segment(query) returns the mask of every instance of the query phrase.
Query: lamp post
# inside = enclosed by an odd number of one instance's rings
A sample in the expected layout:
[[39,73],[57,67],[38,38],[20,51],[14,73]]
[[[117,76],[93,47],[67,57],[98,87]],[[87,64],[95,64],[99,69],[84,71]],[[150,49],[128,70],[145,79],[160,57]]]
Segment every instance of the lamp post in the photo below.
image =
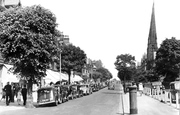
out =
[[62,54],[61,46],[63,42],[62,40],[64,37],[63,33],[62,35],[59,39],[59,47],[60,51],[58,52],[60,52],[59,57],[60,55],[59,62],[59,66],[60,72],[59,70],[60,73],[59,80],[62,81],[61,74],[61,60],[62,62],[61,57],[61,52]]
[[60,63],[59,61],[60,65],[59,64],[60,68],[60,73],[59,80],[61,81],[62,80],[61,77],[61,52],[62,52],[60,48],[60,61],[59,59]]

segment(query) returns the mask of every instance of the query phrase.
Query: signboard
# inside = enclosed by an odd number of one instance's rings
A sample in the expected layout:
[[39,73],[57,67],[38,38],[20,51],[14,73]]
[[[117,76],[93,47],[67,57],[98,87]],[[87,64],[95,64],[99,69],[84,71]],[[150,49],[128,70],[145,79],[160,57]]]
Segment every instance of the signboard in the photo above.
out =
[[162,85],[162,82],[152,82],[152,84],[153,86],[157,86]]

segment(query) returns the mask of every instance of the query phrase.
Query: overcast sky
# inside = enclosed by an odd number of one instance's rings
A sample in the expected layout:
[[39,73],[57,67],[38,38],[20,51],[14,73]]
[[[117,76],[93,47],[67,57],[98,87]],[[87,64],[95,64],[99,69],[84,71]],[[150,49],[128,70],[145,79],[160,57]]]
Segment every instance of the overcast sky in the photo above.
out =
[[[40,5],[52,11],[56,15],[57,19],[57,23],[59,24],[58,29],[64,33],[65,35],[69,35],[70,41],[73,44],[80,47],[87,55],[87,57],[93,60],[101,60],[106,68],[108,68],[115,78],[117,76],[117,72],[115,69],[114,63],[116,60],[117,55],[128,53],[135,56],[137,62],[140,62],[143,54],[146,53],[147,47],[148,34],[149,34],[150,21],[152,10],[153,0],[21,0],[23,6]],[[155,4],[155,14],[156,24],[157,36],[158,48],[164,39],[174,37],[180,40],[180,0],[154,0]]]

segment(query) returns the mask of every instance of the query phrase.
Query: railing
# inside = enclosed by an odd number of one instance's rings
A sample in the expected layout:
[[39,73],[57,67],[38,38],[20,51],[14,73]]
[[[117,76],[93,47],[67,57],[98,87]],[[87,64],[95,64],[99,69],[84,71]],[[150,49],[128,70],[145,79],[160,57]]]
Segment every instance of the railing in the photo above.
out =
[[160,90],[148,87],[144,87],[143,93],[146,95],[151,97],[155,99],[160,101],[161,102],[168,104],[171,106],[176,107],[174,108],[180,109],[179,103],[180,99],[179,96],[180,98],[180,92],[176,90],[177,91],[173,91],[173,92],[168,89],[160,89]]

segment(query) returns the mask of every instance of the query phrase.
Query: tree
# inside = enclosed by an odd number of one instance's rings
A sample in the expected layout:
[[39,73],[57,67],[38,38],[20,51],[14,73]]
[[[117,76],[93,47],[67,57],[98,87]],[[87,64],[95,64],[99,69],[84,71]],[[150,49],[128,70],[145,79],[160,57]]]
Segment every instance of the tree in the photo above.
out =
[[102,78],[102,74],[99,72],[96,71],[92,73],[92,78],[93,78],[95,82],[99,79]]
[[11,68],[14,74],[17,74],[24,78],[28,81],[28,95],[31,96],[32,90],[32,83],[34,83],[38,81],[43,77],[46,75],[46,69],[51,61],[52,61],[52,57],[56,56],[57,52],[56,40],[59,33],[57,29],[55,28],[57,27],[56,18],[54,14],[48,10],[40,6],[30,6],[32,7],[19,8],[15,8],[7,10],[6,10],[0,14],[0,50],[5,61],[8,62],[13,65],[13,68]]
[[[86,63],[86,55],[83,50],[82,50],[78,47],[75,46],[71,44],[67,45],[63,45],[62,48],[61,56],[62,62],[61,60],[62,71],[67,73],[69,77],[69,84],[70,82],[71,71],[73,71],[77,72],[82,73],[82,69]],[[60,64],[56,65],[59,66],[59,65]]]
[[93,60],[94,65],[98,68],[104,67],[103,66],[103,64],[101,60]]
[[115,66],[118,71],[118,75],[119,79],[123,80],[121,81],[132,80],[132,77],[135,65],[135,57],[129,54],[120,54],[122,55],[118,55],[114,64],[115,64]]
[[100,77],[101,81],[105,81],[105,80],[113,78],[112,77],[112,75],[109,71],[109,70],[103,67],[99,67],[101,68],[97,68],[96,71],[102,74],[101,79]]
[[156,64],[155,69],[156,73],[160,76],[160,75],[165,76],[164,81],[165,82],[169,82],[173,81],[178,77],[180,68],[180,41],[176,40],[173,36],[171,39],[165,39],[162,43],[160,47],[157,51],[155,63],[155,66]]

